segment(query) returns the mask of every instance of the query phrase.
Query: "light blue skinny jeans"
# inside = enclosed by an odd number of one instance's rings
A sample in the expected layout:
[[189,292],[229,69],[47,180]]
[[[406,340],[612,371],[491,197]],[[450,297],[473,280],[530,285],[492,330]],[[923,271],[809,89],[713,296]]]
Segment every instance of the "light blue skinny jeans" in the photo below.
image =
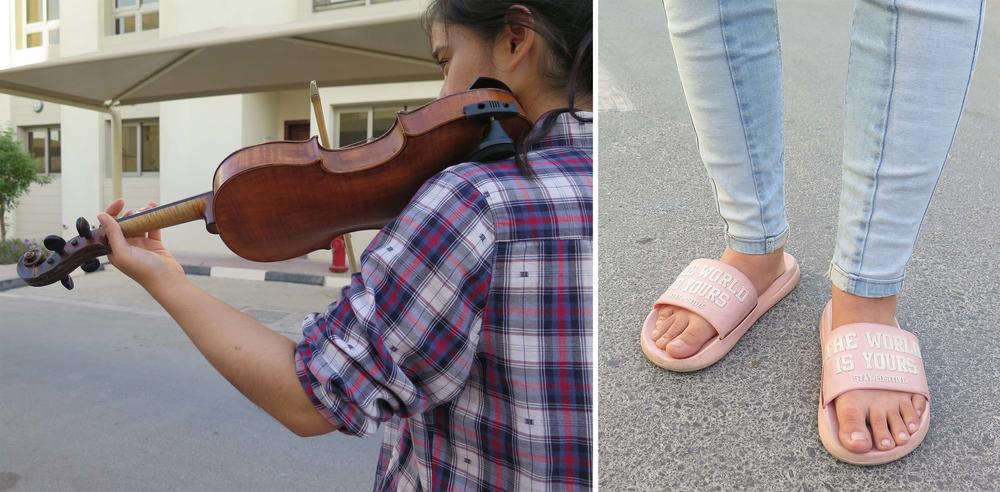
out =
[[[918,233],[957,130],[978,53],[986,0],[858,0],[855,5],[847,79],[842,166],[843,171],[836,245],[828,274],[834,285],[847,293],[867,297],[886,297],[899,293]],[[726,224],[726,246],[746,254],[767,254],[783,246],[788,230],[784,202],[783,96],[777,9],[774,0],[664,0],[668,26],[683,89],[698,139],[699,150],[717,197],[719,212]]]

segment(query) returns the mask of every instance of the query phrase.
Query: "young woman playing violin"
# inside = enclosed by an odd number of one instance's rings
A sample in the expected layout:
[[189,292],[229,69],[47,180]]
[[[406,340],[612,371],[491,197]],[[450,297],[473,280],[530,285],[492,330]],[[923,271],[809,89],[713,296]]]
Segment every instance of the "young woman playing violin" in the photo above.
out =
[[111,263],[146,289],[177,322],[213,366],[242,393],[298,435],[311,436],[336,431],[365,436],[384,426],[384,440],[375,480],[375,490],[591,489],[592,179],[591,95],[592,91],[591,1],[585,0],[432,0],[426,14],[433,50],[445,76],[441,96],[465,90],[479,77],[490,77],[507,84],[535,125],[514,159],[455,165],[428,180],[397,219],[385,226],[361,256],[361,271],[324,312],[311,314],[303,321],[303,340],[297,344],[194,286],[162,243],[159,231],[126,240],[114,218],[125,206],[119,199],[98,217],[109,238]]

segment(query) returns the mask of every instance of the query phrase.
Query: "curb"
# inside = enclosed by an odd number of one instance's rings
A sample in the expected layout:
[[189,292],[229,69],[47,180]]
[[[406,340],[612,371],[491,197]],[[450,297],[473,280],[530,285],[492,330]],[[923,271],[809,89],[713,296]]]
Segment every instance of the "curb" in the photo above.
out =
[[28,285],[20,278],[14,278],[8,279],[0,280],[0,291],[3,291],[20,287]]
[[341,288],[350,284],[350,277],[318,275],[302,274],[277,271],[269,271],[252,269],[228,267],[215,267],[199,265],[181,265],[187,275],[193,275],[244,280],[267,281],[313,285],[334,288]]
[[[21,287],[27,286],[26,282],[22,279],[18,277],[13,277],[15,278],[0,279],[0,291],[3,291]],[[88,274],[79,269],[78,269],[70,274],[70,278],[74,278]],[[102,263],[96,271],[105,271],[105,263]]]
[[[215,267],[199,265],[182,265],[185,274],[192,275],[234,279],[292,283],[319,286],[330,288],[341,288],[350,284],[350,277],[302,274],[277,271],[269,271],[243,268],[223,267]],[[0,279],[0,291],[23,287],[27,285],[21,278],[12,278],[8,279]],[[78,269],[70,277],[76,277],[87,274]],[[100,268],[95,271],[106,271],[106,263],[102,263]]]

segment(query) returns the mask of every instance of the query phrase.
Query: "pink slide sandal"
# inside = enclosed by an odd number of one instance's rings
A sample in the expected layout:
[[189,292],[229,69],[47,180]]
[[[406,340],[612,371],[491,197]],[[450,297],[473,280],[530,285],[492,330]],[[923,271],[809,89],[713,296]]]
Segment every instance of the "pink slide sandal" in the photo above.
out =
[[[656,302],[644,322],[641,335],[641,347],[646,357],[656,365],[673,371],[688,372],[708,367],[724,357],[738,341],[763,314],[781,300],[797,285],[800,275],[800,270],[795,258],[784,252],[785,272],[775,280],[765,292],[758,295],[750,280],[736,268],[717,260],[709,259],[696,259],[691,262]],[[695,313],[704,318],[719,333],[718,337],[705,343],[697,353],[688,358],[678,359],[672,357],[655,345],[650,333],[655,329],[658,308],[665,305],[674,305]]]
[[[928,433],[930,415],[929,394],[918,342],[913,334],[892,326],[873,323],[850,323],[837,328],[832,334],[832,304],[828,303],[820,318],[820,337],[822,352],[822,379],[818,413],[818,430],[822,443],[831,455],[844,462],[859,465],[883,464],[901,458],[915,449]],[[890,390],[923,395],[928,400],[917,431],[911,434],[908,442],[885,452],[874,448],[865,453],[853,453],[843,446],[838,435],[839,429],[834,399],[845,392],[857,389]]]

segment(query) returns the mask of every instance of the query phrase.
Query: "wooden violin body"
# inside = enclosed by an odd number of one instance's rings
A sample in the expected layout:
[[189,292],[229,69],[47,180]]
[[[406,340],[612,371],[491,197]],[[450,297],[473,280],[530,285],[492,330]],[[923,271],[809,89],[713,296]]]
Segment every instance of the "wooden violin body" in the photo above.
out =
[[[323,148],[315,137],[305,141],[276,141],[243,148],[229,155],[216,169],[211,192],[147,210],[119,219],[123,234],[131,236],[203,218],[209,232],[219,234],[224,243],[237,255],[253,261],[280,261],[329,247],[330,241],[338,235],[362,229],[378,229],[396,217],[426,180],[447,167],[467,160],[493,125],[499,123],[514,140],[524,137],[531,126],[509,91],[493,88],[481,88],[447,96],[408,112],[398,112],[395,123],[385,135],[367,143],[336,149]],[[92,230],[83,218],[76,226],[80,235],[67,242],[56,236],[46,237],[45,246],[53,251],[47,258],[38,250],[26,252],[19,262],[19,274],[30,286],[46,285],[60,280],[71,289],[70,272],[82,265],[93,269],[95,258],[110,252],[102,227]]]
[[[369,144],[333,150],[323,149],[315,137],[305,142],[276,142],[244,148],[227,157],[216,171],[214,182],[214,221],[221,238],[232,251],[245,258],[257,261],[276,261],[295,257],[329,246],[331,238],[356,230],[380,228],[397,216],[424,182],[448,166],[461,162],[482,141],[483,123],[462,117],[462,108],[481,99],[482,95],[471,91],[438,100],[450,106],[442,109],[456,117],[445,121],[417,110],[411,113],[400,113],[395,124],[385,135]],[[504,121],[510,135],[522,135],[530,126],[526,119],[511,118]],[[488,97],[498,100],[506,95],[498,92]]]

